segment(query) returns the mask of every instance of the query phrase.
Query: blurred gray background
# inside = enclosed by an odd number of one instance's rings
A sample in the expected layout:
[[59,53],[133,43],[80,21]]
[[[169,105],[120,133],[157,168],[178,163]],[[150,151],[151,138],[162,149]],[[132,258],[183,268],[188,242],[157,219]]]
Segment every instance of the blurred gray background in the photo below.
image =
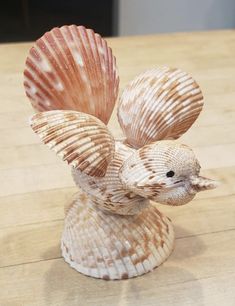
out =
[[105,37],[114,36],[160,33],[209,30],[218,29],[235,28],[235,0],[97,0],[11,0],[7,1],[0,1],[0,42],[8,42],[34,40],[38,38],[53,27],[72,24],[83,25],[88,28],[92,28],[98,33]]
[[235,28],[235,0],[154,0],[118,0],[118,22],[116,30],[118,35],[132,35],[141,34],[160,33],[190,31],[196,31],[218,29]]

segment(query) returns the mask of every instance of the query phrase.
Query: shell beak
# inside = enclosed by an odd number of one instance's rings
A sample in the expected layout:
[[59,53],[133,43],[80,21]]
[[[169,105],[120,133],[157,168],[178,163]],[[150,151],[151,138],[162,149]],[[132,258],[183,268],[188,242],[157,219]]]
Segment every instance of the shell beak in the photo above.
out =
[[201,191],[208,190],[216,188],[219,184],[219,182],[213,180],[200,176],[195,176],[190,178],[190,183],[193,190],[197,192]]

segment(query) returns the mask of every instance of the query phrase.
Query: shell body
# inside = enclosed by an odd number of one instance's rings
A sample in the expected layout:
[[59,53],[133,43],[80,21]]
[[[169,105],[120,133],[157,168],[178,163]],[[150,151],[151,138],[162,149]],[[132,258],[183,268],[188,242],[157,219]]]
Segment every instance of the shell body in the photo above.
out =
[[26,93],[35,109],[41,111],[56,110],[60,109],[81,111],[97,117],[106,124],[110,117],[114,107],[118,92],[119,82],[116,65],[116,61],[111,49],[107,45],[106,41],[92,30],[79,26],[72,25],[54,29],[44,34],[35,44],[30,51],[26,63],[24,74],[25,79],[24,84]]
[[152,205],[133,216],[123,216],[106,213],[94,207],[92,202],[87,198],[85,194],[79,194],[69,210],[65,220],[65,225],[61,241],[62,255],[69,264],[78,271],[86,275],[107,280],[124,279],[138,276],[151,271],[165,261],[172,251],[174,242],[174,233],[170,220],[164,216]]
[[106,173],[104,177],[92,177],[85,174],[78,169],[72,169],[72,173],[74,180],[78,187],[82,189],[89,197],[92,201],[93,205],[100,209],[104,211],[122,215],[133,215],[137,213],[149,205],[149,200],[133,192],[129,189],[123,188],[123,184],[119,176],[120,170],[125,160],[126,160],[136,151],[131,148],[120,142],[116,141],[115,144],[115,154],[107,169]]
[[186,132],[197,118],[203,106],[203,99],[201,91],[198,85],[191,76],[179,69],[164,67],[150,70],[138,76],[131,82],[127,86],[122,93],[118,107],[118,119],[129,144],[136,148],[139,148],[155,141],[166,139],[176,139]]

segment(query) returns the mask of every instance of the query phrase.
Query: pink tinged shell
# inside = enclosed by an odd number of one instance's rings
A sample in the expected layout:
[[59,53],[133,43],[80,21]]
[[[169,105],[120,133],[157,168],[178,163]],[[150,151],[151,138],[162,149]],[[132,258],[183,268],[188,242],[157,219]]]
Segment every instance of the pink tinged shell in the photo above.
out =
[[162,68],[149,70],[138,76],[126,86],[120,100],[118,107],[118,119],[129,144],[136,148],[138,148],[155,141],[166,139],[177,139],[190,128],[202,110],[203,102],[203,98],[201,90],[195,80],[187,73],[175,68],[162,67]]
[[86,275],[107,280],[132,278],[144,274],[152,270],[164,262],[170,254],[173,248],[174,240],[174,235],[172,225],[169,219],[160,213],[152,204],[137,215],[125,217],[112,214],[108,214],[99,209],[93,208],[87,197],[83,193],[72,206],[68,212],[65,221],[65,227],[63,232],[61,245],[62,251],[62,255],[69,264],[78,271]]
[[52,111],[35,114],[31,119],[31,126],[34,132],[39,135],[43,142],[47,145],[54,151],[64,160],[77,169],[91,176],[104,176],[107,168],[114,154],[114,139],[107,129],[107,127],[98,119],[90,115],[73,111],[65,111],[59,110],[57,111]]
[[53,29],[42,36],[31,49],[27,58],[24,74],[24,85],[26,93],[35,109],[39,111],[46,111],[58,109],[70,109],[79,111],[90,114],[98,118],[106,124],[107,124],[112,113],[118,93],[119,81],[116,65],[116,60],[106,42],[100,35],[89,29],[79,26],[72,25]]

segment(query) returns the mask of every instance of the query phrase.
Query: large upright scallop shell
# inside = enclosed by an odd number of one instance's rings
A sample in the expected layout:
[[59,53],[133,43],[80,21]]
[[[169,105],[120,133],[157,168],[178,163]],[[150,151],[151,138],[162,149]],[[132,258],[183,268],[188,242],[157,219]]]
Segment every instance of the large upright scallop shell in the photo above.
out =
[[87,29],[82,26],[71,25],[53,29],[42,36],[31,49],[27,58],[24,74],[25,79],[24,83],[26,94],[30,99],[34,108],[40,111],[45,111],[57,109],[72,109],[90,114],[98,118],[106,124],[110,117],[116,101],[118,90],[119,80],[116,67],[116,61],[111,49],[107,46],[107,42],[91,29]]
[[31,119],[31,126],[35,133],[39,135],[43,142],[51,148],[59,156],[66,161],[76,169],[78,169],[87,175],[100,177],[105,175],[108,166],[114,154],[114,140],[107,128],[100,120],[90,115],[73,111],[58,110],[56,111],[49,111],[35,114]]
[[203,101],[203,97],[200,88],[193,78],[185,72],[174,68],[163,67],[161,68],[149,70],[138,76],[125,88],[120,100],[118,108],[118,116],[120,124],[127,138],[128,143],[137,148],[141,147],[154,141],[166,139],[176,139],[186,132],[197,118],[202,109]]

